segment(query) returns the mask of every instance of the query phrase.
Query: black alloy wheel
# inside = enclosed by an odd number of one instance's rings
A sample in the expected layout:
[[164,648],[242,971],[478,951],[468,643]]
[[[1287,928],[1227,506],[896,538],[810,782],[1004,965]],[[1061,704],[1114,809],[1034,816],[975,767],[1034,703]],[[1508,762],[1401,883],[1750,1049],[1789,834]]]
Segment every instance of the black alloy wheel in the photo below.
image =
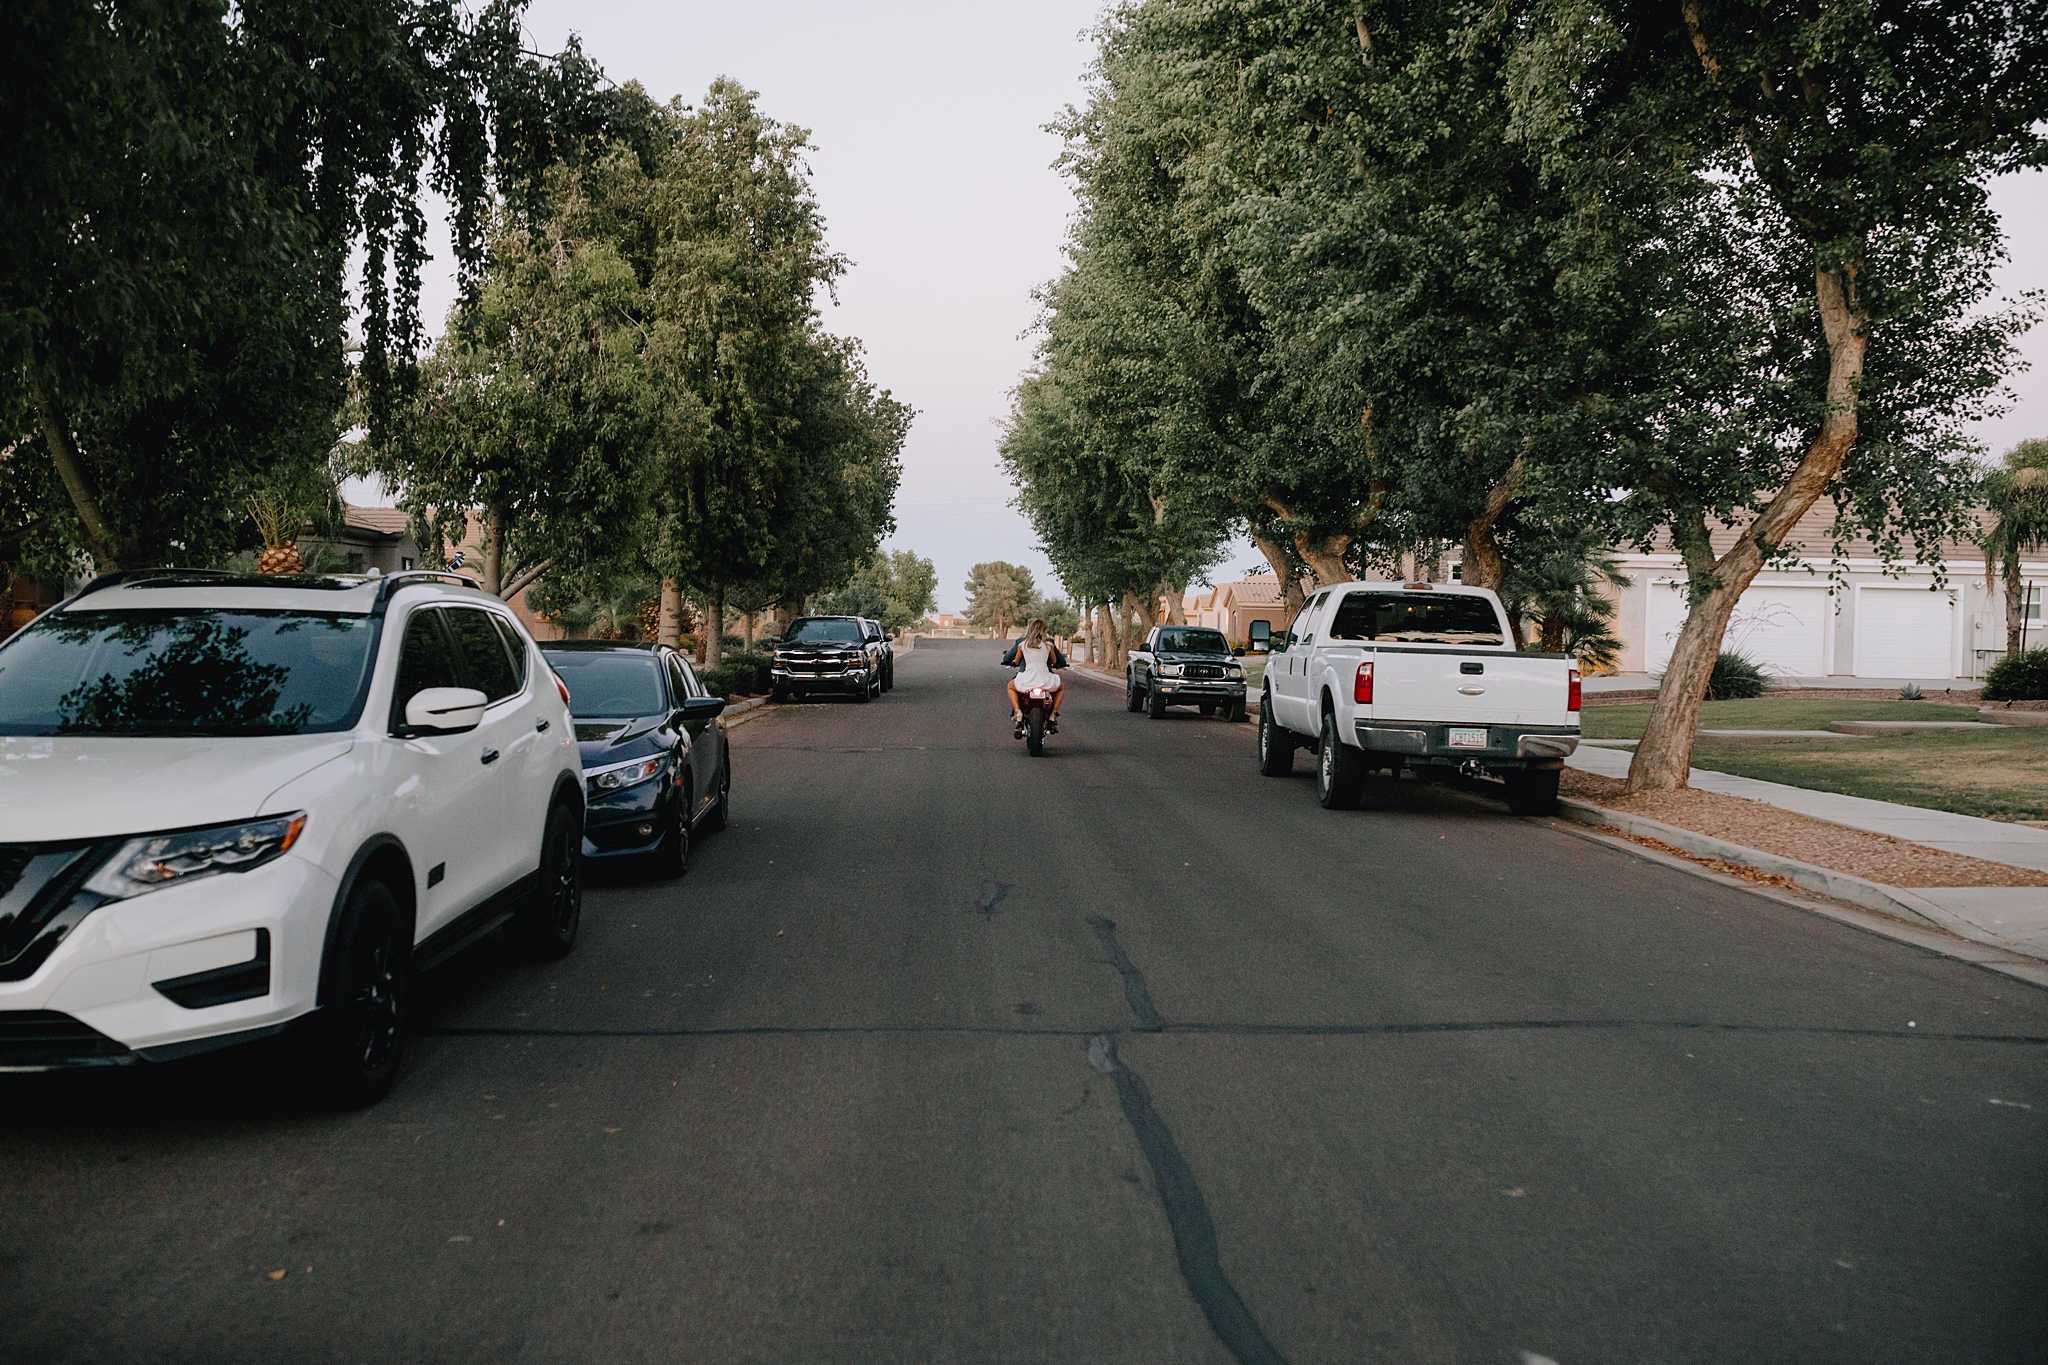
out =
[[703,828],[709,832],[718,832],[728,828],[730,811],[731,775],[729,747],[727,747],[721,763],[717,789],[713,803],[707,811],[702,822]]
[[1133,675],[1127,671],[1126,686],[1126,707],[1128,712],[1137,713],[1144,709],[1144,694],[1137,686]]
[[1350,809],[1357,804],[1363,792],[1365,770],[1361,752],[1340,741],[1334,714],[1325,713],[1318,749],[1318,794],[1321,805],[1327,809]]
[[1273,717],[1271,695],[1267,692],[1262,703],[1258,731],[1258,761],[1261,774],[1268,777],[1286,777],[1293,771],[1295,744],[1291,735],[1276,724]]
[[533,895],[507,928],[517,948],[530,960],[545,961],[566,957],[573,948],[580,925],[582,861],[582,817],[567,800],[559,800],[551,807],[545,827],[539,867],[539,880]]
[[1148,718],[1156,720],[1165,717],[1167,704],[1164,693],[1160,690],[1155,680],[1146,692],[1146,713]]
[[360,1108],[375,1103],[389,1091],[397,1073],[403,1049],[410,950],[409,924],[391,890],[382,882],[368,878],[353,888],[323,969],[320,1009],[311,1017],[303,1051],[301,1072],[321,1101],[340,1108]]
[[688,869],[693,836],[691,815],[694,801],[693,790],[687,778],[675,795],[661,843],[652,856],[656,875],[670,879],[681,877]]

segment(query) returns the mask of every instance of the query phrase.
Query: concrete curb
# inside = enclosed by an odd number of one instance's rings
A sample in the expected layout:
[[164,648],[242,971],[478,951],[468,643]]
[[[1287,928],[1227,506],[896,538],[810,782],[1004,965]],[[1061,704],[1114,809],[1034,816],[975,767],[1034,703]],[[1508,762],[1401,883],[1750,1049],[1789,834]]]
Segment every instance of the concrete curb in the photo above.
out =
[[1675,855],[1644,846],[1578,822],[1568,814],[1551,826],[1570,836],[1593,842],[1787,907],[1820,915],[1853,928],[1998,973],[2048,990],[2048,964],[2006,948],[1985,946],[1971,940],[1964,940],[1943,931],[1858,907],[1806,896],[1721,873]]
[[1560,816],[1581,824],[1612,827],[1623,833],[1649,837],[1689,853],[1751,867],[1784,878],[1810,892],[1941,931],[2028,961],[2027,956],[1906,888],[1893,887],[1679,828],[1656,820],[1604,808],[1580,799],[1560,799]]
[[752,718],[758,710],[768,705],[770,697],[756,697],[734,702],[730,702],[721,716],[729,725],[740,723]]
[[2015,711],[1989,706],[1979,708],[1979,713],[1983,720],[1993,724],[2022,727],[2048,725],[2048,711]]

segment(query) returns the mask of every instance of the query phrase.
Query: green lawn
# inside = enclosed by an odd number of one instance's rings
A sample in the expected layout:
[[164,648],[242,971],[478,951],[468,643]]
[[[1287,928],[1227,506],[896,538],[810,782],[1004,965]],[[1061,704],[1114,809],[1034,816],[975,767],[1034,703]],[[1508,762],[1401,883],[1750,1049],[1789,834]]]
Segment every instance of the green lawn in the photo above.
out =
[[[1932,701],[1913,702],[1766,698],[1703,703],[1699,725],[1703,729],[1822,730],[1835,720],[1979,720],[1975,706],[1955,707]],[[1589,738],[1640,738],[1653,708],[1648,703],[1616,706],[1588,705],[1582,713],[1582,732]]]
[[[1728,741],[1703,738],[1696,742],[1692,762],[1699,768],[1808,788],[2003,820],[2048,819],[2048,727],[2001,727],[1986,731],[1935,731],[1853,738]],[[1825,729],[1829,720],[1976,719],[1975,710],[1920,703],[1760,699],[1705,704],[1701,728],[1756,729]],[[1590,708],[1583,713],[1585,734],[1595,737],[1632,738],[1640,735],[1650,710],[1648,705]]]

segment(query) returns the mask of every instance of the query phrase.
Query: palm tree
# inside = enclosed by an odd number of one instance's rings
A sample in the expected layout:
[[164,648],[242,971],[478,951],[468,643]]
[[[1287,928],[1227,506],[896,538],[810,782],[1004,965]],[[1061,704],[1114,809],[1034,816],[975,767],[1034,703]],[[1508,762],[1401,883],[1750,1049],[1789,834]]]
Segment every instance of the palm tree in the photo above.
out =
[[1986,502],[1995,519],[1984,540],[1987,591],[1992,587],[1994,571],[2003,571],[2008,655],[2020,653],[2025,642],[2020,558],[2025,553],[2048,549],[2048,439],[2035,438],[2022,442],[2004,455],[2004,467],[1987,476],[1985,483]]
[[1588,667],[1612,667],[1622,647],[1614,629],[1617,606],[1602,588],[1625,589],[1632,584],[1595,536],[1577,534],[1539,544],[1534,553],[1512,560],[1499,591],[1513,621],[1528,620],[1534,623],[1541,648],[1547,652],[1571,654]]

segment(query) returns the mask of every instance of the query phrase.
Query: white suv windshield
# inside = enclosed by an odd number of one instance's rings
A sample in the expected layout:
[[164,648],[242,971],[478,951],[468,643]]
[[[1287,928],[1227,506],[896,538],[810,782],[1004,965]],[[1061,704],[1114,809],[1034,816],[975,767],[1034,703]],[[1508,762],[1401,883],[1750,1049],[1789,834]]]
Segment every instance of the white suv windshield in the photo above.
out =
[[359,713],[376,635],[376,624],[365,615],[253,610],[57,612],[0,646],[0,735],[168,736],[300,734],[349,728]]

